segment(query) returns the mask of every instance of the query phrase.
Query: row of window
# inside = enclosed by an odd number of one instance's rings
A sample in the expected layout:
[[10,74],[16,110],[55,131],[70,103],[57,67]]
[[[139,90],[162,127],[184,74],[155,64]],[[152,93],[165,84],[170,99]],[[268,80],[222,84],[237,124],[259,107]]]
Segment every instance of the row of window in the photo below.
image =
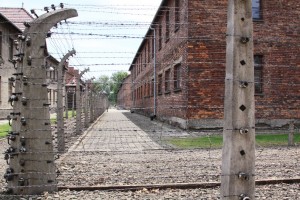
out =
[[[172,85],[174,90],[172,91],[177,92],[181,90],[181,64],[176,64],[173,69],[173,74],[171,74],[171,68],[167,69],[164,73],[164,90],[165,94],[167,94],[171,93]],[[141,98],[153,96],[154,92],[154,90],[153,86],[155,85],[154,80],[153,78],[150,82],[144,83],[144,85],[139,86],[141,87],[136,88],[133,94],[133,98],[136,99],[143,99]],[[163,73],[158,74],[157,87],[157,94],[162,96],[163,92]]]
[[[178,64],[174,66],[173,73],[173,80],[171,74],[171,69],[169,69],[165,70],[164,75],[163,77],[163,73],[158,74],[157,87],[157,94],[162,96],[163,92],[167,94],[171,92],[171,86],[173,82],[173,89],[175,92],[180,90],[181,88],[181,64]],[[254,72],[255,90],[255,94],[262,94],[263,92],[263,56],[261,55],[255,55],[254,58]],[[145,97],[148,97],[153,96],[153,92],[154,79],[152,79],[151,83],[146,83],[135,90],[133,98],[136,99],[141,99]],[[164,80],[163,82],[163,78],[164,76]],[[163,86],[164,83],[164,88]]]
[[[156,48],[156,52],[157,51],[161,50],[163,41],[162,32],[163,27],[162,23],[160,23],[151,34],[152,35],[147,41],[145,44],[145,50],[141,52],[137,59],[135,63],[135,66],[132,73],[134,79],[144,70],[151,61],[151,57],[153,60],[155,52],[155,48],[154,48],[156,40],[154,40],[154,32],[155,32],[156,36],[158,36],[158,48]],[[180,2],[179,0],[175,0],[174,4],[175,4],[173,9],[175,26],[174,27],[174,32],[175,32],[179,29],[180,25]],[[167,7],[164,12],[165,22],[164,27],[165,25],[165,42],[168,42],[170,37],[170,28],[171,30],[170,21],[170,14],[171,10]]]
[[[132,73],[134,79],[146,68],[148,63],[150,63],[150,59],[154,57],[155,52],[154,47],[156,41],[154,39],[154,35],[153,37],[154,32],[152,32],[152,35],[145,44],[145,51],[142,51],[137,60],[134,68]],[[170,38],[170,30],[171,28],[170,23],[171,25],[170,18],[170,8],[165,8],[164,15],[165,18],[164,23],[165,33],[164,31],[165,37],[163,37],[163,25],[161,22],[156,28],[156,34],[158,37],[158,51],[162,49],[163,39],[165,39],[165,42],[168,42]],[[175,25],[174,28],[174,32],[175,32],[179,29],[180,25],[180,2],[179,0],[175,0],[174,5],[173,11],[174,15],[174,21]],[[261,0],[252,0],[252,11],[253,19],[254,19],[258,20],[262,18],[261,5]]]

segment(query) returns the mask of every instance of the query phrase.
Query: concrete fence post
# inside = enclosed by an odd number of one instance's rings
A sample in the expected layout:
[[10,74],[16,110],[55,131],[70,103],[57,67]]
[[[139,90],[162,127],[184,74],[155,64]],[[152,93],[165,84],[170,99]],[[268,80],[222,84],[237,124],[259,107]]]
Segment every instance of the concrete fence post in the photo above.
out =
[[294,140],[294,134],[295,130],[294,121],[290,121],[289,126],[289,131],[288,140],[288,144],[289,146],[293,146],[295,145]]
[[76,134],[80,134],[82,130],[82,121],[81,116],[82,112],[81,103],[81,95],[80,82],[81,78],[85,72],[86,73],[90,69],[85,69],[77,75],[76,80]]
[[46,73],[45,58],[46,38],[51,28],[62,20],[77,16],[77,11],[73,9],[60,9],[42,15],[38,18],[28,23],[24,23],[26,28],[23,34],[19,37],[21,41],[21,49],[25,51],[19,53],[20,61],[21,66],[17,68],[16,78],[15,89],[17,98],[14,98],[13,112],[11,114],[13,117],[13,123],[12,130],[8,136],[8,140],[11,146],[5,153],[5,157],[9,165],[4,176],[8,184],[8,190],[14,194],[21,195],[27,195],[40,194],[46,191],[51,192],[57,190],[56,173],[56,169],[54,161],[53,140],[51,129],[48,96],[48,92],[46,79],[47,77]]
[[72,50],[66,54],[61,60],[58,66],[57,70],[58,74],[57,73],[58,78],[57,85],[57,92],[58,90],[57,97],[57,131],[58,151],[60,152],[64,152],[65,150],[65,145],[64,126],[64,121],[63,112],[64,114],[63,105],[63,88],[64,76],[63,69],[67,59],[71,56],[76,53],[75,50]]
[[252,8],[252,0],[228,0],[227,38],[226,63],[225,91],[224,112],[223,148],[222,159],[221,190],[221,199],[225,200],[238,200],[236,199],[246,200],[255,198],[255,181],[254,177],[255,161],[255,124],[254,83],[253,41]]

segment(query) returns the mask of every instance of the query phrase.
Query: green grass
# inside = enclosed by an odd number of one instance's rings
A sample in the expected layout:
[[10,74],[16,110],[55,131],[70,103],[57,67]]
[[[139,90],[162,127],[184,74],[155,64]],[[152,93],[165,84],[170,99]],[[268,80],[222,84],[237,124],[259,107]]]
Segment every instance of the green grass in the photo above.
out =
[[12,130],[11,129],[11,128],[8,123],[4,123],[6,124],[1,124],[0,127],[0,138],[5,137],[7,135],[8,131]]
[[[268,134],[270,135],[256,135],[256,141],[257,145],[262,146],[283,146],[288,144],[288,134],[280,134],[272,135]],[[295,143],[299,143],[300,141],[300,135],[299,133],[294,135],[294,141]]]
[[[50,120],[51,124],[56,124],[57,123],[56,116],[55,117],[51,117]],[[68,111],[68,117],[69,119],[72,118],[72,111]],[[74,111],[74,115],[75,113],[74,117],[76,117],[76,111]],[[64,118],[66,118],[66,115],[64,111],[64,116],[63,114]]]
[[[4,123],[6,124],[1,124],[0,127],[0,138],[2,138],[6,136],[9,130],[11,130],[11,128],[8,123]],[[55,124],[56,122],[56,117],[51,117],[50,120],[51,124]],[[68,117],[71,118],[72,118],[72,111],[68,111]],[[76,110],[75,112],[75,117],[76,115]],[[65,113],[64,116],[65,118]]]
[[[221,148],[222,146],[223,140],[222,136],[202,136],[204,137],[190,138],[174,138],[169,141],[172,144],[180,148]],[[256,135],[256,144],[259,146],[267,147],[272,146],[284,146],[288,144],[288,134],[266,134],[264,135]],[[294,142],[296,143],[300,143],[300,134],[295,134],[294,137]]]
[[[72,118],[72,110],[69,110],[68,113],[68,118]],[[76,115],[76,111],[74,111],[74,118]],[[64,117],[66,117],[65,111],[64,113]]]
[[171,140],[170,139],[170,143],[178,147],[183,148],[218,148],[222,146],[222,144],[223,140],[221,136],[209,136],[211,137],[206,137],[188,138],[175,138]]

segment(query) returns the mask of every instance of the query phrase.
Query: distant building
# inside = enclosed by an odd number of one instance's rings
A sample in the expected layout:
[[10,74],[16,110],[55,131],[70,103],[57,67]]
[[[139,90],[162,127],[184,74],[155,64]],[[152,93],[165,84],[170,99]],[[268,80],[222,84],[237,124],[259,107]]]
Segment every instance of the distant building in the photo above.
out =
[[[155,16],[150,28],[146,34],[130,66],[131,81],[125,81],[131,84],[131,106],[135,111],[148,116],[155,114],[158,119],[178,125],[183,128],[193,128],[197,129],[218,128],[223,127],[223,113],[226,47],[227,1],[171,0],[163,0]],[[299,15],[300,9],[298,0],[290,0],[283,3],[279,1],[267,0],[253,0],[254,48],[255,92],[257,124],[268,127],[280,127],[286,125],[292,118],[299,121],[300,115],[300,55],[299,46],[300,42]],[[122,87],[119,93],[125,93],[126,87]],[[154,74],[154,66],[156,66],[156,74]]]
[[[2,63],[0,66],[0,119],[6,118],[11,111],[12,107],[8,100],[14,90],[13,83],[9,82],[9,78],[13,77],[12,74],[16,72],[14,65],[10,62],[18,52],[16,48],[15,41],[17,41],[18,35],[21,35],[25,29],[23,22],[29,22],[34,19],[25,9],[21,8],[0,8],[0,63]],[[47,48],[45,48],[45,61],[44,65],[47,75],[48,91],[48,95],[50,106],[50,111],[54,112],[56,111],[57,91],[57,68],[59,61],[57,60],[47,52]]]
[[131,77],[129,74],[123,81],[121,85],[117,94],[117,106],[121,109],[123,109],[130,110],[132,106],[131,87]]
[[[79,70],[75,69],[73,68],[75,67],[68,67],[66,72],[65,73],[65,87],[67,95],[66,94],[67,100],[67,107],[69,110],[73,108],[74,109],[76,109],[76,91],[77,77],[79,74]],[[85,88],[85,84],[83,80],[81,78],[80,80],[80,89],[81,93],[83,93]]]
[[13,64],[8,60],[13,60],[14,56],[17,52],[15,41],[20,34],[24,31],[25,27],[22,22],[27,21],[31,21],[33,18],[25,9],[21,8],[0,8],[0,59],[2,64],[0,66],[0,119],[6,118],[9,113],[11,112],[12,108],[11,104],[8,101],[9,98],[14,91],[13,82],[9,82],[9,78],[13,76],[12,74],[16,71]]
[[45,69],[47,74],[48,94],[48,101],[50,104],[50,109],[51,113],[52,113],[56,112],[57,104],[57,79],[58,81],[57,72],[57,68],[59,64],[59,61],[52,56],[48,54],[46,55],[45,64]]

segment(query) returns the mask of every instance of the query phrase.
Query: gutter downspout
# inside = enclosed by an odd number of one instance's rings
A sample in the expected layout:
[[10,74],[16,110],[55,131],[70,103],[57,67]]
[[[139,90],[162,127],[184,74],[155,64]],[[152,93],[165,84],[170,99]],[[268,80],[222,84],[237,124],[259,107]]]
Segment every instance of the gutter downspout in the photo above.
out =
[[156,119],[156,109],[157,105],[155,104],[157,104],[156,99],[156,32],[154,27],[153,29],[150,25],[150,30],[153,30],[153,34],[154,36],[153,40],[154,40],[153,44],[153,48],[154,56],[153,54],[154,66],[153,64],[154,68],[154,77],[153,88],[154,106],[153,115],[151,115],[151,119],[152,121],[155,117]]

